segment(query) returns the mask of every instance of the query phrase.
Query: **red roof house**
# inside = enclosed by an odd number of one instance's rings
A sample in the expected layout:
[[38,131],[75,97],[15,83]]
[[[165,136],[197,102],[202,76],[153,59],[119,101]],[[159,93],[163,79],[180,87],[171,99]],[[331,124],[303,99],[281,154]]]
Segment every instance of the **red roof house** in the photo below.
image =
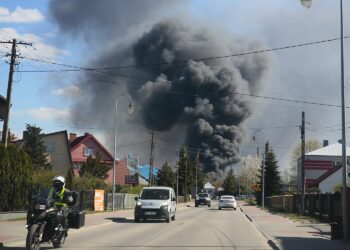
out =
[[[92,134],[86,133],[82,136],[77,137],[75,133],[71,133],[69,140],[70,146],[70,150],[72,158],[74,174],[78,176],[83,163],[86,162],[88,157],[96,155],[97,151],[101,157],[101,162],[110,166],[112,166],[108,173],[108,177],[105,181],[112,184],[113,176],[113,161],[114,157]],[[121,185],[125,184],[125,175],[128,175],[127,165],[126,161],[120,160],[122,161],[116,161],[115,183]]]

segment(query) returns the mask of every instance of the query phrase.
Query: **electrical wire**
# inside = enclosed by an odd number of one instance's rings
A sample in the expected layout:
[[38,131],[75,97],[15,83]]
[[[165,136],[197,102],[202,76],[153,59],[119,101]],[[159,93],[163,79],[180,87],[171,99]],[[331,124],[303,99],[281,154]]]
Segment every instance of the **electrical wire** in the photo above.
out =
[[[256,54],[269,52],[282,50],[295,48],[308,46],[325,43],[336,41],[341,39],[339,38],[333,38],[329,39],[317,41],[286,46],[268,49],[259,50],[253,51],[234,54],[219,56],[208,57],[196,58],[191,58],[173,61],[174,62],[164,62],[149,64],[130,65],[124,66],[101,67],[99,68],[86,68],[67,64],[50,61],[40,60],[40,62],[47,63],[67,67],[74,68],[77,70],[85,70],[89,71],[100,70],[123,69],[128,68],[136,68],[149,67],[169,65],[177,64],[181,64],[188,63],[189,60],[198,61],[207,61],[228,58]],[[39,61],[39,60],[27,57],[22,57],[31,60]],[[344,36],[344,39],[348,39],[350,36]]]

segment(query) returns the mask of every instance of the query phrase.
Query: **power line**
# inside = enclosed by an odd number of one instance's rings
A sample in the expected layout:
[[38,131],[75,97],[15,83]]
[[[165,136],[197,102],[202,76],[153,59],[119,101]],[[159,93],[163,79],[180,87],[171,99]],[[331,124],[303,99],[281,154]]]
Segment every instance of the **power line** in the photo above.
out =
[[[71,71],[81,71],[85,70],[88,71],[107,70],[118,69],[137,68],[150,67],[159,66],[188,63],[189,60],[198,61],[209,61],[213,60],[229,58],[234,57],[243,56],[256,54],[269,52],[282,50],[295,48],[308,46],[325,43],[336,41],[342,38],[333,38],[329,39],[317,41],[286,46],[268,49],[258,50],[253,51],[234,54],[219,56],[208,57],[196,58],[191,58],[179,60],[171,62],[164,62],[149,64],[140,64],[121,66],[102,67],[98,68],[88,68],[77,66],[61,63],[51,61],[41,60],[31,58],[27,57],[21,57],[25,59],[30,60],[62,66],[66,67],[75,68]],[[348,39],[350,36],[344,36],[344,39]],[[31,72],[29,71],[22,71],[25,72]]]
[[[340,105],[323,103],[317,102],[306,101],[283,98],[267,96],[251,94],[239,92],[233,92],[235,93],[231,93],[231,95],[237,95],[253,97],[272,100],[283,101],[289,102],[306,104],[322,106],[333,107],[337,107],[337,108],[341,107]],[[146,81],[151,81],[155,83],[170,83],[166,81],[160,81],[158,80],[156,81],[142,77],[137,76],[133,76],[122,74],[114,74],[100,71],[99,73],[106,73],[112,75],[117,76],[134,79]],[[188,96],[195,97],[201,97],[197,94],[191,94],[182,92],[172,91],[167,91],[167,93],[178,95]],[[55,70],[45,70],[29,71],[23,70],[25,71],[20,70],[22,71],[15,71],[18,72],[59,72]],[[70,71],[78,71],[76,70],[60,70],[65,72]],[[345,107],[348,108],[350,107]]]
[[142,144],[149,143],[150,141],[151,140],[146,140],[148,141],[139,142],[131,144],[126,145],[122,145],[116,147],[118,148],[125,147],[129,147]]

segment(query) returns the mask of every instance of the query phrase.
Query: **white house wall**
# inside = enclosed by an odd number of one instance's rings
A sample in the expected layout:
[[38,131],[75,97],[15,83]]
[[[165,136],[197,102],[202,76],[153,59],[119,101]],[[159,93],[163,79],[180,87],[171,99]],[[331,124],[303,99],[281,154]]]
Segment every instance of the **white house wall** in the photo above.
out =
[[[341,167],[340,169],[324,180],[319,183],[319,186],[320,192],[325,193],[333,193],[333,189],[337,184],[342,183],[342,173],[343,171]],[[347,179],[347,183],[349,183],[350,179],[348,176]],[[348,167],[349,169],[349,166]]]

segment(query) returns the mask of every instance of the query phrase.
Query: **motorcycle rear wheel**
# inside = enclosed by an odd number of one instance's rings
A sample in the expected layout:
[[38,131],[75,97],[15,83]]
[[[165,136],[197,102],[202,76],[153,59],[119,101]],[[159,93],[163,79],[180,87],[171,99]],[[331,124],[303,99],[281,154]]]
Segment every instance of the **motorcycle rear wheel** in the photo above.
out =
[[26,249],[29,250],[39,250],[40,248],[40,226],[36,224],[33,224],[28,231],[26,241]]

